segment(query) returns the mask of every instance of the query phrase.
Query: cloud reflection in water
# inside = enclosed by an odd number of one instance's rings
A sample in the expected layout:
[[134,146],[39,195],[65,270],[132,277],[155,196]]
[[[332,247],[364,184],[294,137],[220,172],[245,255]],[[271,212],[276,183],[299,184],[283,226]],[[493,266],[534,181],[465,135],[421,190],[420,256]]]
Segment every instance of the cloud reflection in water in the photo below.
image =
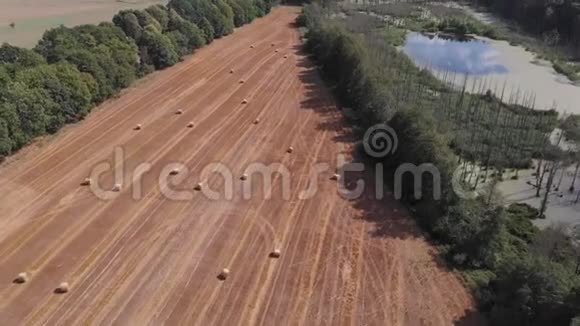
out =
[[429,66],[435,69],[471,75],[482,75],[496,73],[502,74],[508,72],[507,68],[498,62],[499,54],[489,43],[479,40],[453,40],[436,36],[428,36],[418,33],[409,33],[403,51],[415,61],[419,66]]

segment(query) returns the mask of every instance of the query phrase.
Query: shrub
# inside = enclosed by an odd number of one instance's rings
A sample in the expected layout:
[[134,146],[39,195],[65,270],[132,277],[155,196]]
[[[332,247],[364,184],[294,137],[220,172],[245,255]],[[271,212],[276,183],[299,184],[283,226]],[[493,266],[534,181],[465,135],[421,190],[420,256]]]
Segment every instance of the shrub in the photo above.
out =
[[204,32],[195,24],[184,19],[171,9],[169,15],[169,22],[167,30],[170,31],[178,31],[182,34],[187,38],[187,44],[190,50],[198,48],[202,46],[206,43]]
[[563,304],[569,292],[571,279],[562,266],[544,259],[527,256],[517,260],[508,262],[500,267],[497,273],[497,279],[490,283],[490,289],[495,292],[494,300],[491,312],[491,322],[495,325],[545,325],[549,324],[560,325],[566,325],[574,313]]
[[569,64],[565,62],[559,61],[554,61],[553,66],[554,70],[559,73],[567,76],[570,80],[575,81],[580,79],[580,77],[578,74],[580,68],[572,64]]
[[92,101],[98,103],[115,94],[120,90],[130,85],[137,78],[137,48],[134,42],[126,37],[122,30],[109,23],[103,23],[97,26],[91,25],[84,25],[71,28],[61,27],[47,31],[34,50],[46,58],[49,63],[56,63],[62,61],[67,61],[75,65],[79,71],[88,73],[95,79],[97,88]]
[[233,18],[234,26],[237,27],[241,26],[248,22],[248,18],[244,9],[237,1],[233,0],[227,0],[226,2],[233,12]]
[[60,128],[63,123],[69,123],[78,121],[86,116],[91,106],[94,94],[90,91],[95,89],[95,82],[92,77],[86,78],[73,65],[60,63],[53,65],[43,65],[19,71],[15,78],[15,82],[21,82],[32,88],[45,90],[50,97],[59,107],[57,110],[52,111],[50,116],[53,120],[47,131],[54,132]]
[[18,68],[24,68],[31,67],[39,65],[46,63],[45,59],[40,55],[31,50],[20,48],[4,43],[0,48],[0,64],[13,64],[18,66]]
[[113,17],[113,23],[117,26],[121,28],[125,33],[128,36],[134,40],[140,40],[142,36],[143,32],[143,28],[133,10],[125,10],[120,12]]
[[160,4],[156,5],[154,5],[149,7],[145,9],[146,12],[158,22],[162,30],[167,30],[170,19],[169,15],[170,15],[167,8]]
[[473,270],[468,270],[461,272],[469,289],[472,290],[475,296],[478,300],[481,306],[488,306],[493,303],[494,294],[489,288],[489,283],[495,280],[496,276],[494,272],[486,269],[475,269]]
[[177,49],[175,49],[174,45],[166,35],[153,31],[146,31],[141,42],[146,52],[143,56],[147,64],[152,64],[157,69],[161,69],[172,66],[179,61],[179,55]]
[[199,26],[202,31],[204,35],[204,37],[207,43],[211,43],[214,39],[215,32],[213,27],[207,18],[204,17],[201,21],[200,20]]
[[[209,0],[172,0],[168,3],[169,8],[173,9],[181,16],[197,24],[206,34],[206,40],[210,41],[230,33],[233,29],[234,24],[233,19],[233,11],[226,3],[221,0],[214,0],[213,2]],[[211,36],[204,20],[207,20],[213,30]]]

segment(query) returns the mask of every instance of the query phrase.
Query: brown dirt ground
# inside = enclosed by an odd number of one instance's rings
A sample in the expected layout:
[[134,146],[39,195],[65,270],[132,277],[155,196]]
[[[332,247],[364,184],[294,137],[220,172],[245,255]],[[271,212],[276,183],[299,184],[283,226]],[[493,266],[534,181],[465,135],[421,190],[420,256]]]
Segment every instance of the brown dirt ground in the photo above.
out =
[[[131,325],[159,324],[210,325],[422,325],[479,324],[472,299],[459,277],[442,266],[433,247],[426,241],[405,209],[392,199],[375,201],[370,191],[358,200],[347,200],[338,195],[330,170],[318,178],[318,190],[312,199],[300,199],[298,194],[308,186],[310,171],[315,162],[326,162],[335,167],[337,153],[351,154],[352,138],[329,92],[325,89],[310,62],[300,52],[299,32],[291,26],[299,9],[280,6],[267,16],[206,47],[182,63],[164,71],[92,113],[88,119],[63,132],[42,147],[22,152],[17,160],[0,168],[0,315],[3,325],[104,324]],[[235,173],[233,200],[210,200],[197,191],[189,201],[166,200],[157,182],[161,169],[169,162],[184,162],[191,173],[178,175],[177,189],[191,189],[199,181],[202,168],[210,162],[222,162]],[[125,150],[124,187],[116,199],[103,201],[79,184],[98,162],[111,162],[115,146]],[[237,178],[248,164],[282,162],[291,172],[290,200],[282,200],[281,177],[274,177],[271,200],[264,200],[259,177],[250,179],[255,193],[250,200],[240,197],[243,182]],[[137,165],[146,161],[154,165],[143,179],[142,199],[132,199],[131,172]],[[221,189],[224,180],[214,173],[205,180],[212,189]],[[12,280],[23,270],[32,274],[28,284],[12,284]],[[53,294],[55,287],[66,280],[72,288],[67,294]],[[104,186],[112,186],[112,171],[106,172],[99,181]],[[227,280],[219,281],[216,277],[224,266],[232,270]],[[279,259],[268,258],[269,252],[277,246],[283,252]],[[138,122],[144,126],[140,131],[131,130]],[[189,120],[196,122],[195,128],[185,128]],[[295,147],[292,155],[285,152],[288,146]],[[372,177],[361,175],[371,186]],[[178,108],[184,111],[182,115],[173,114]],[[259,116],[260,124],[251,124]]]

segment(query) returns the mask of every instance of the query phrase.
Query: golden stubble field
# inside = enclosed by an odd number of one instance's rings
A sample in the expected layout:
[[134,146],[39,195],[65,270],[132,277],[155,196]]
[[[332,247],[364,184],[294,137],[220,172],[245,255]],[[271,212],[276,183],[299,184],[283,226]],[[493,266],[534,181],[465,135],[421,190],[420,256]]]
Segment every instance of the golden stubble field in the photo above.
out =
[[[106,21],[110,21],[118,11],[126,9],[141,9],[154,4],[167,3],[167,0],[41,0],[0,0],[0,44],[5,42],[15,45],[25,47],[33,47],[47,29],[62,25],[69,26]],[[10,26],[14,22],[14,28]]]

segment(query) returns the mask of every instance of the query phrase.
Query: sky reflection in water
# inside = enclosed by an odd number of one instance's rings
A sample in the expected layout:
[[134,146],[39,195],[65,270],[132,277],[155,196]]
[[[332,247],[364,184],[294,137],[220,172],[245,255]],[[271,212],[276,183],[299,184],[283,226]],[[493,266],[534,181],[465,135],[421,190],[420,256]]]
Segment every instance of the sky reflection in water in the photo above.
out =
[[435,69],[440,70],[472,75],[482,75],[496,73],[502,74],[508,72],[507,68],[498,62],[499,54],[489,43],[479,40],[472,40],[462,41],[443,38],[436,36],[428,36],[418,33],[409,33],[404,46],[402,50],[420,66],[429,66]]

